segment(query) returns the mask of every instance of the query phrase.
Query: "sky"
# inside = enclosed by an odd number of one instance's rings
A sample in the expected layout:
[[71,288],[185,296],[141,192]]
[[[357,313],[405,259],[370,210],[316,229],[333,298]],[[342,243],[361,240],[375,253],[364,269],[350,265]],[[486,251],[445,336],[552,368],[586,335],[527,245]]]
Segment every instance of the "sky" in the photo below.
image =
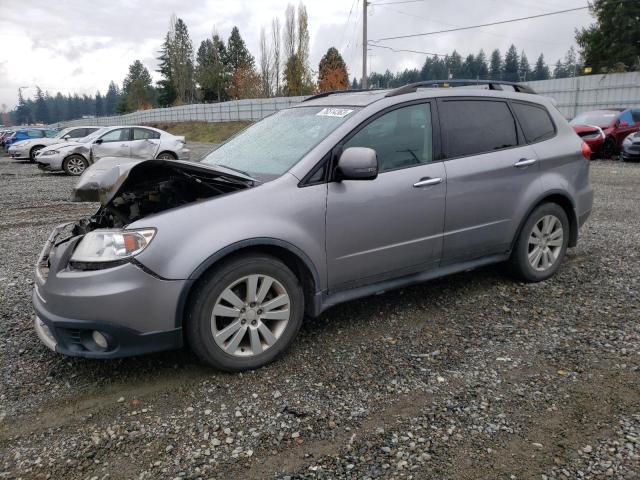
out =
[[[55,2],[48,0],[3,0],[0,18],[0,108],[12,109],[17,102],[17,90],[22,87],[25,97],[34,96],[36,84],[53,95],[57,92],[94,95],[97,90],[104,94],[111,79],[121,85],[131,63],[138,58],[148,68],[155,80],[159,80],[157,56],[173,14],[185,20],[196,52],[201,41],[210,36],[215,29],[226,40],[235,24],[254,57],[258,58],[260,31],[263,26],[269,31],[272,18],[277,17],[284,23],[284,13],[288,0],[109,0],[70,0]],[[386,37],[434,31],[534,15],[587,5],[585,0],[369,0],[368,37],[373,41]],[[575,45],[574,30],[594,22],[587,9],[564,14],[465,31],[379,42],[387,47],[445,54],[455,49],[463,56],[484,49],[488,56],[495,47],[504,53],[512,43],[525,52],[532,65],[541,52],[550,66],[562,58],[570,46]],[[329,47],[336,46],[347,63],[350,78],[362,76],[362,0],[306,0],[310,35],[310,68],[317,74],[319,60]],[[369,51],[369,71],[395,71],[423,66],[426,55],[371,47]]]

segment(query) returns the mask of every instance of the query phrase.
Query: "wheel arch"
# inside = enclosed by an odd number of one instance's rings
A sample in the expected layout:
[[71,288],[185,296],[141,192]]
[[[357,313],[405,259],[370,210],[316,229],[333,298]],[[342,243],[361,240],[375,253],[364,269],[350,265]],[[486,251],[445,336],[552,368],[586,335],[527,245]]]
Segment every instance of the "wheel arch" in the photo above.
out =
[[300,249],[288,242],[273,238],[255,238],[241,241],[228,246],[211,255],[196,268],[187,281],[180,295],[176,315],[176,328],[183,327],[191,295],[204,275],[223,261],[236,256],[249,253],[267,254],[279,259],[289,267],[302,284],[305,302],[305,313],[312,316],[317,314],[320,309],[319,297],[316,293],[319,285],[321,285],[317,270],[310,258]]
[[568,247],[574,247],[577,245],[579,228],[578,224],[578,220],[575,208],[575,203],[567,193],[561,190],[554,190],[546,192],[535,201],[523,217],[512,242],[511,251],[526,222],[531,214],[536,208],[545,203],[555,203],[562,207],[568,218],[570,227],[569,242]]
[[176,161],[178,158],[178,157],[173,151],[167,150],[162,150],[157,154],[155,158],[159,158],[162,154],[166,154],[164,153],[171,155]]

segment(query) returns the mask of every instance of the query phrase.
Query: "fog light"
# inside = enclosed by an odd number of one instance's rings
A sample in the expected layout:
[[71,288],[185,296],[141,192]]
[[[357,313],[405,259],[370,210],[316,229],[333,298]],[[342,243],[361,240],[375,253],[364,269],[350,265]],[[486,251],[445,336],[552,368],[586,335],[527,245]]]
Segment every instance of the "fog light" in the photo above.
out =
[[95,343],[100,347],[104,349],[107,349],[108,345],[107,339],[105,337],[102,333],[96,330],[92,332],[92,338]]

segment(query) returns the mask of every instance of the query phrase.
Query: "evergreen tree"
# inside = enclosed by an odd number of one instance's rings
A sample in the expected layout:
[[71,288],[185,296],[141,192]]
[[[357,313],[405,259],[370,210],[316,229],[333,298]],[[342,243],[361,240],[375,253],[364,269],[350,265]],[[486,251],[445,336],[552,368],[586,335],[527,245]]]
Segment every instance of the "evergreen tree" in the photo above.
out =
[[45,101],[45,97],[40,87],[37,86],[36,89],[35,114],[35,120],[40,123],[47,124],[50,122],[48,109]]
[[[115,115],[116,111],[119,100],[120,94],[118,88],[115,83],[111,81],[108,88],[105,98],[104,105],[105,115]],[[71,110],[69,107],[69,118],[76,118]]]
[[224,63],[227,57],[224,43],[217,34],[214,34],[211,39],[207,39],[202,42],[197,52],[195,77],[200,89],[201,98],[206,102],[217,102],[226,100],[226,92],[229,82],[229,74],[227,65]]
[[532,73],[533,80],[546,80],[550,78],[550,73],[549,69],[544,60],[543,54],[540,54],[536,62],[534,69]]
[[126,112],[151,108],[154,103],[155,92],[152,85],[152,80],[149,71],[139,60],[135,60],[129,67],[129,71],[123,82],[123,93],[120,105],[120,112]]
[[95,97],[95,114],[96,116],[100,116],[104,115],[104,111],[103,98],[100,93],[101,92],[97,91]]
[[531,72],[530,65],[527,57],[523,50],[520,57],[519,70],[519,81],[524,81],[531,80]]
[[330,47],[322,58],[319,64],[318,85],[318,89],[322,92],[336,90],[344,90],[349,88],[349,83],[346,65],[341,55],[335,47]]
[[18,103],[16,111],[16,123],[21,125],[30,123],[31,116],[31,112],[28,104],[23,97],[21,89],[18,89]]
[[516,82],[520,79],[518,78],[519,64],[519,60],[517,51],[516,47],[512,44],[508,50],[505,56],[503,74],[503,80],[508,81]]
[[176,89],[173,82],[172,75],[169,53],[171,46],[171,32],[168,32],[160,51],[160,56],[158,57],[159,65],[157,72],[160,73],[163,78],[157,82],[157,99],[160,106],[170,106],[174,104],[177,96]]
[[490,76],[492,80],[503,80],[503,69],[502,58],[499,49],[495,49],[491,54],[490,67]]
[[587,28],[576,31],[576,41],[579,47],[586,66],[592,67],[594,73],[611,71],[619,62],[623,69],[640,69],[640,29],[638,25],[640,18],[640,2],[636,1],[604,0],[595,0],[589,4],[592,15],[596,18],[596,22]]
[[193,101],[195,94],[193,47],[186,25],[182,19],[172,16],[169,30],[160,51],[159,64],[159,72],[163,78],[158,83],[158,100],[161,105],[184,104]]
[[481,49],[478,54],[475,58],[475,65],[476,77],[480,79],[489,79],[489,70],[487,64],[487,58],[485,52]]
[[353,80],[351,84],[351,89],[354,90],[360,89],[360,85],[357,80],[356,77],[353,77]]
[[255,67],[255,62],[254,58],[246,47],[245,43],[240,34],[238,27],[234,25],[227,43],[227,63],[232,73],[239,69],[240,67],[247,66],[251,68]]

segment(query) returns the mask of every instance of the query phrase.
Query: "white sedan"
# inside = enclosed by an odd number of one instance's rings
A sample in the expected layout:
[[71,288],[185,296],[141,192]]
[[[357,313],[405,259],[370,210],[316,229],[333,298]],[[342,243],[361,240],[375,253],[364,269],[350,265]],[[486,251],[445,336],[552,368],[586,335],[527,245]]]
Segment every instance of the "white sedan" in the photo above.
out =
[[185,146],[185,138],[181,136],[176,136],[155,128],[142,126],[103,127],[87,137],[78,140],[74,142],[64,143],[40,150],[35,157],[39,167],[46,170],[63,170],[69,175],[81,175],[89,165],[104,157],[122,157],[144,159],[189,160],[190,152]]
[[13,159],[28,159],[34,163],[36,153],[43,148],[68,141],[73,141],[88,136],[102,127],[95,126],[79,126],[66,128],[62,130],[52,137],[48,137],[44,136],[40,138],[34,138],[17,142],[11,145],[8,152]]

